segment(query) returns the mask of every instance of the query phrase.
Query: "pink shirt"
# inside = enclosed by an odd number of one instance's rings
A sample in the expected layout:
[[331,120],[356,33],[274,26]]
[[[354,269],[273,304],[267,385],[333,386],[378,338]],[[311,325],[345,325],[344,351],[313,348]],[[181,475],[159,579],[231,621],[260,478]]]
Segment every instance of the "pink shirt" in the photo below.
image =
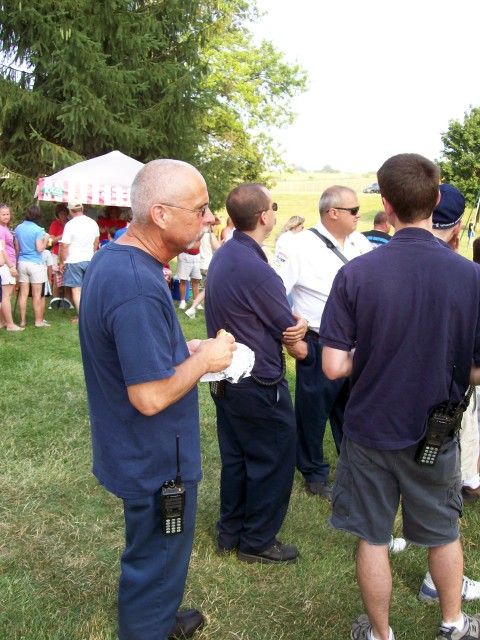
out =
[[6,226],[0,224],[0,239],[3,243],[7,254],[11,264],[16,265],[16,258],[14,246],[13,241],[13,235]]

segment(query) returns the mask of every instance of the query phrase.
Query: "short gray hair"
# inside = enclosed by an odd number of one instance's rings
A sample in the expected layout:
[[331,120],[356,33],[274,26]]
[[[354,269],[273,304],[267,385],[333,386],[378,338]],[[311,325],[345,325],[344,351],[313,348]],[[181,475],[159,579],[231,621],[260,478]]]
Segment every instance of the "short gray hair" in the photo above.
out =
[[349,187],[343,186],[335,185],[326,189],[322,194],[319,201],[319,211],[321,216],[327,213],[331,208],[335,208],[337,206],[341,203],[341,199],[344,192],[348,192],[352,193],[356,195],[355,190]]
[[141,226],[149,224],[151,207],[155,204],[170,203],[178,197],[181,190],[181,182],[177,177],[178,170],[184,168],[193,166],[185,162],[172,159],[156,159],[143,166],[136,175],[131,187],[130,193],[132,216],[132,223]]

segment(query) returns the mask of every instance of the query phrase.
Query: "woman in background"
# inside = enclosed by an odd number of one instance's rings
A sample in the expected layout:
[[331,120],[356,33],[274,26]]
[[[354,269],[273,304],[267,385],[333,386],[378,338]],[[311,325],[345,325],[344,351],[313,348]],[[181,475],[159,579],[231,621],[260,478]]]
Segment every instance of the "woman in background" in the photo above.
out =
[[26,210],[24,222],[18,225],[15,230],[15,241],[18,263],[18,278],[20,289],[18,303],[20,314],[20,326],[24,327],[26,323],[26,308],[30,285],[31,285],[35,327],[44,327],[51,326],[44,320],[41,297],[42,291],[46,278],[46,274],[41,255],[48,243],[49,236],[37,223],[41,217],[41,211],[36,205],[32,205]]
[[[283,227],[280,231],[277,236],[275,248],[275,260],[283,263],[288,255],[291,242],[295,234],[303,230],[304,226],[305,218],[298,216],[292,216]],[[279,258],[282,254],[283,259]]]
[[16,257],[13,239],[13,236],[9,229],[9,225],[11,221],[11,212],[10,207],[6,204],[0,202],[0,250],[3,264],[0,268],[0,274],[2,286],[2,298],[0,308],[0,327],[10,331],[18,332],[24,329],[13,322],[11,307],[11,298],[16,282],[17,273],[16,264]]

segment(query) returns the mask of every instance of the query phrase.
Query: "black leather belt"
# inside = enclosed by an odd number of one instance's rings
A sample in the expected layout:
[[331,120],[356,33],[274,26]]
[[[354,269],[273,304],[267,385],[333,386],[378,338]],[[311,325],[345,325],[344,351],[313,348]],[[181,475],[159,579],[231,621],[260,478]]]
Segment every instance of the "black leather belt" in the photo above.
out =
[[319,342],[319,333],[309,329],[304,336],[310,338],[311,340],[315,342]]

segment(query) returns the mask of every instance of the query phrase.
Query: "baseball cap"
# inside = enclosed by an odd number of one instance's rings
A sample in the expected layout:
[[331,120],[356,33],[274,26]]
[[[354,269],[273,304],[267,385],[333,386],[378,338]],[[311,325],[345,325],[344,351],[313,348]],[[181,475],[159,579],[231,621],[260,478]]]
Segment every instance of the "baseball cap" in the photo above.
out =
[[441,197],[440,201],[433,212],[432,224],[433,228],[442,229],[453,227],[459,222],[464,212],[466,203],[464,197],[460,191],[452,185],[445,183],[439,186]]
[[76,200],[75,201],[69,202],[68,205],[68,209],[71,211],[77,211],[83,208],[83,204],[80,202]]

